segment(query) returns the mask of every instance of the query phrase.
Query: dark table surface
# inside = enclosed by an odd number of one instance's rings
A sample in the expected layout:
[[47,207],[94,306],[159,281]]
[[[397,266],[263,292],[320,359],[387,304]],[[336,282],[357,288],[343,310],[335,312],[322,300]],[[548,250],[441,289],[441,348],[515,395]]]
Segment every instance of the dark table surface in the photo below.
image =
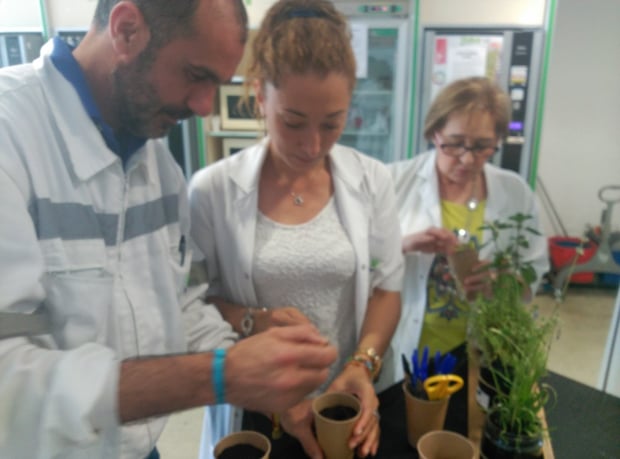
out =
[[[550,371],[546,381],[554,388],[557,394],[556,404],[546,407],[546,417],[550,432],[552,450],[556,459],[620,459],[620,398],[600,391]],[[380,459],[410,459],[418,457],[417,451],[407,443],[406,428],[405,402],[401,384],[396,384],[380,394],[382,435],[380,447],[376,457]],[[444,428],[468,436],[467,415],[467,359],[460,358],[455,372],[464,378],[466,386],[451,397]]]
[[546,407],[546,416],[550,431],[552,448],[557,459],[587,458],[592,459],[620,459],[620,398],[616,397],[552,372],[550,372],[547,381],[557,392],[557,400],[554,406]]
[[[411,447],[407,441],[405,400],[401,382],[387,389],[379,394],[381,421],[380,419],[381,435],[380,446],[376,456],[377,459],[410,459],[419,457],[415,448]],[[467,396],[468,390],[467,363],[464,346],[452,352],[458,359],[453,372],[463,378],[465,384],[463,388],[452,395],[448,407],[444,429],[460,433],[464,436],[468,436],[467,409]]]
[[[555,459],[620,459],[620,398],[616,397],[557,374],[550,372],[546,380],[555,390],[557,394],[556,403],[545,408],[546,419],[550,430],[551,446]],[[381,421],[381,440],[376,459],[418,459],[417,451],[408,444],[406,430],[405,400],[401,382],[379,393]],[[468,364],[463,345],[452,352],[459,358],[454,372],[464,378],[465,387],[452,395],[448,408],[444,429],[456,432],[468,437]],[[297,459],[307,457],[296,440],[290,442],[284,439],[272,442],[272,453],[276,453],[273,457]],[[270,434],[271,424],[263,415],[256,419],[265,425],[244,425],[244,428],[250,428]]]

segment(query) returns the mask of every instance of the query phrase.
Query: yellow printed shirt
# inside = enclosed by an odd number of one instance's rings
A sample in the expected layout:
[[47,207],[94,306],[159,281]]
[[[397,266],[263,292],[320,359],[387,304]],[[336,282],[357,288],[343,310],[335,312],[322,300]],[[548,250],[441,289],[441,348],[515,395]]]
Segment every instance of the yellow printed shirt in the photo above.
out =
[[[453,277],[450,272],[446,256],[442,254],[437,254],[432,264],[427,287],[427,302],[419,348],[426,346],[433,352],[439,351],[444,353],[456,347],[465,341],[469,307],[468,302],[460,297]],[[485,202],[480,202],[474,211],[470,211],[467,206],[442,200],[441,205],[443,227],[452,231],[463,228],[469,219],[470,224],[468,229],[472,236],[473,243],[478,245],[482,237],[481,227],[483,223],[484,216]]]

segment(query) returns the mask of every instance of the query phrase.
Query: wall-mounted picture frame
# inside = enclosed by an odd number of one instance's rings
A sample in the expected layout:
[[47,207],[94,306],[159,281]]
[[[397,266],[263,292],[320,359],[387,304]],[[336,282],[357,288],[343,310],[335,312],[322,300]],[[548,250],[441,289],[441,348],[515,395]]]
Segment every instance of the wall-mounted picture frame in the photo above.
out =
[[231,84],[229,85],[222,85],[219,92],[221,127],[224,130],[253,130],[257,131],[261,129],[261,122],[255,117],[253,109],[255,102],[255,98],[252,94],[249,99],[250,107],[240,106],[240,101],[243,95],[243,86]]
[[227,157],[234,154],[247,147],[257,144],[260,140],[257,138],[241,138],[227,137],[222,139],[222,157]]

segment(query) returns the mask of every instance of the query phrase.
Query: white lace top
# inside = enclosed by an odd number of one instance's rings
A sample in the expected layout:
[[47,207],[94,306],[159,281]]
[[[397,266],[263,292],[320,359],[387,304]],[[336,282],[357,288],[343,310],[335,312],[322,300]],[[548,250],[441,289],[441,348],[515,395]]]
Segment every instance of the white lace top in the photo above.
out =
[[259,305],[267,307],[294,306],[304,313],[339,350],[339,358],[330,370],[329,379],[320,390],[324,389],[341,370],[348,357],[354,352],[356,346],[355,331],[354,282],[356,261],[353,248],[339,218],[333,196],[326,206],[310,221],[297,225],[282,224],[274,221],[259,212],[257,219],[255,249],[253,264],[253,279]]

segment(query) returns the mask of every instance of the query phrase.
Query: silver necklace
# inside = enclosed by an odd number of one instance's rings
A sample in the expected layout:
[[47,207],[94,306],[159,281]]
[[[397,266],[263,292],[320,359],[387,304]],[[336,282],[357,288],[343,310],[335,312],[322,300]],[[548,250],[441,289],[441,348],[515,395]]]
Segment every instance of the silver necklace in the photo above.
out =
[[473,214],[477,208],[479,203],[478,199],[472,195],[466,204],[468,211],[464,227],[457,230],[457,238],[459,243],[464,244],[468,243],[471,238],[471,223],[473,216]]
[[469,199],[466,204],[468,211],[466,218],[464,226],[456,231],[457,239],[460,244],[466,244],[470,242],[471,238],[471,227],[473,215],[479,204],[479,201],[476,195],[477,189],[476,190],[477,182],[477,177],[473,179],[472,193]]
[[293,198],[293,201],[294,205],[298,206],[302,206],[304,204],[304,200],[302,196],[293,192],[290,193]]

